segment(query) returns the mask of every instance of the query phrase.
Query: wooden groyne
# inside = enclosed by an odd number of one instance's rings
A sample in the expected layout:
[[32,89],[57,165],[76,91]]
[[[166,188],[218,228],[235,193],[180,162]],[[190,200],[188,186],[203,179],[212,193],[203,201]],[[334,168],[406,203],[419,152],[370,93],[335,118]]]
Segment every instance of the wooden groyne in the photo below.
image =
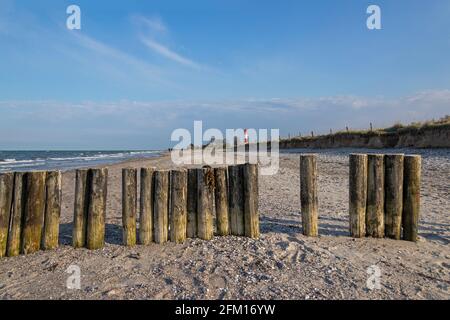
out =
[[[182,243],[188,238],[212,239],[214,235],[221,236],[231,235],[258,238],[260,234],[258,198],[258,165],[246,163],[224,167],[181,168],[174,170],[158,170],[154,168],[123,168],[122,173],[122,233],[124,246],[147,245],[154,243],[162,244],[168,241]],[[416,155],[390,154],[350,154],[349,159],[349,234],[354,238],[368,237],[400,239],[417,242],[420,200],[421,157]],[[55,249],[59,242],[59,223],[61,211],[61,171],[33,171],[26,172],[0,173],[0,257],[31,253],[41,250]],[[105,243],[106,202],[108,195],[108,170],[104,168],[92,169],[78,169],[75,173],[75,191],[73,211],[72,245],[76,248],[101,249]],[[300,198],[303,235],[315,237],[319,235],[319,207],[317,154],[301,154],[300,159]]]
[[[190,169],[160,170],[153,168],[141,168],[138,176],[138,169],[126,168],[122,169],[122,225],[123,245],[130,246],[171,241],[182,244],[188,237],[209,240],[215,235],[225,236],[231,234],[231,221],[239,222],[239,226],[235,226],[236,235],[259,238],[258,186],[258,172],[257,165],[246,164],[236,166],[216,168],[207,167]],[[41,250],[55,249],[59,242],[59,222],[61,211],[61,171],[35,171],[31,172],[0,173],[0,257],[31,253]],[[72,244],[75,248],[101,249],[105,243],[106,202],[108,194],[108,171],[105,167],[97,169],[78,169],[75,173],[75,191],[73,211]],[[236,172],[239,177],[230,184],[229,172]],[[230,207],[240,209],[233,211]],[[230,185],[235,187],[231,192]]]
[[[350,236],[356,238],[367,237],[401,239],[411,241],[417,241],[418,225],[420,213],[420,192],[421,156],[415,155],[391,154],[350,154],[349,159],[349,230]],[[307,236],[318,236],[318,224],[319,210],[317,156],[313,154],[301,154],[300,159],[300,197],[303,234]]]
[[32,172],[0,173],[0,257],[34,253],[39,250],[49,250],[57,247],[59,238],[59,222],[61,210],[61,173],[58,171],[36,171]]
[[356,238],[367,236],[379,238],[385,237],[400,240],[417,241],[417,235],[420,207],[420,191],[421,157],[417,155],[389,154],[351,154],[349,158],[349,227],[351,236]]

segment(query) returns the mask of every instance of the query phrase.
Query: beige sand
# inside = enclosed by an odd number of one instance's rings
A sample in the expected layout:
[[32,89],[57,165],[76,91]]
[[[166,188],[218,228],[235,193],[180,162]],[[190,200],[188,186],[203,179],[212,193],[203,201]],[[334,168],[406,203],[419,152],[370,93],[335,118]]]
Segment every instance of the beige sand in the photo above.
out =
[[[346,151],[320,153],[319,169],[320,203],[320,238],[308,238],[301,234],[299,207],[299,167],[298,154],[285,154],[281,156],[279,174],[272,176],[265,176],[260,179],[261,238],[257,240],[239,237],[216,237],[211,241],[190,239],[180,246],[172,243],[128,248],[121,246],[121,167],[155,166],[168,169],[172,166],[169,157],[123,163],[110,166],[107,223],[107,245],[101,250],[74,249],[70,246],[74,183],[74,171],[65,172],[63,176],[63,209],[61,221],[61,246],[56,250],[0,260],[0,299],[250,299],[450,299],[450,203],[449,194],[450,162],[449,151],[425,154],[423,164],[422,213],[420,228],[420,241],[415,243],[385,239],[353,239],[348,237],[348,160]],[[67,269],[70,265],[78,265],[81,270],[81,290],[66,289]],[[367,267],[377,265],[381,271],[381,290],[368,290],[366,283],[368,278]]]

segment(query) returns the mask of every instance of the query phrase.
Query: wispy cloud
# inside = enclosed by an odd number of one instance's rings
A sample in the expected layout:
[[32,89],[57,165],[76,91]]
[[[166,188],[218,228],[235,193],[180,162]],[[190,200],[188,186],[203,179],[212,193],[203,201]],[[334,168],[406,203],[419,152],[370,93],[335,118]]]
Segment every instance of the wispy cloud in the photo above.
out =
[[76,61],[79,66],[107,78],[107,82],[126,83],[133,83],[142,88],[149,88],[160,91],[169,90],[174,90],[171,92],[184,92],[185,88],[174,81],[169,76],[166,69],[146,59],[141,59],[134,55],[124,51],[83,33],[64,30],[65,39],[70,39],[69,43],[63,41],[49,44],[56,50],[62,53],[66,56]]
[[78,40],[78,44],[89,50],[94,53],[101,55],[104,57],[116,60],[126,66],[130,66],[145,73],[149,75],[160,75],[161,71],[157,67],[119,50],[101,42],[95,39],[77,32],[70,32],[70,34]]
[[141,40],[144,45],[148,48],[160,55],[171,60],[183,65],[197,69],[201,69],[201,66],[195,62],[171,50],[167,47],[149,38],[147,38],[141,37]]
[[[95,102],[91,101],[75,103],[52,101],[0,101],[0,135],[8,136],[10,145],[14,145],[15,133],[20,134],[20,128],[12,124],[21,123],[26,124],[27,129],[37,131],[51,129],[46,142],[55,140],[60,136],[71,136],[64,141],[70,147],[78,139],[77,132],[81,130],[87,135],[91,134],[93,142],[98,139],[99,132],[104,132],[103,138],[113,142],[116,136],[121,141],[128,141],[128,145],[122,147],[144,147],[135,143],[136,136],[141,136],[140,141],[150,141],[159,146],[168,146],[171,131],[179,127],[191,128],[194,120],[204,120],[204,128],[215,127],[220,129],[249,127],[258,128],[279,128],[282,133],[293,132],[328,132],[329,129],[338,130],[347,127],[354,128],[367,128],[371,121],[375,127],[389,126],[398,121],[405,123],[441,117],[449,113],[450,97],[450,89],[419,92],[408,96],[395,98],[345,96],[287,99],[260,99],[205,101],[157,101],[153,102],[137,101]],[[111,134],[117,128],[120,135]],[[88,147],[92,141],[85,141]]]
[[182,100],[144,102],[146,101],[131,101],[125,100],[113,102],[98,102],[90,101],[75,103],[53,101],[49,100],[41,101],[0,101],[0,111],[7,109],[12,112],[24,110],[38,114],[46,109],[52,112],[58,108],[63,112],[56,112],[55,117],[65,117],[66,113],[70,112],[70,117],[89,114],[96,116],[113,115],[121,115],[131,111],[148,112],[160,111],[160,115],[173,112],[184,117],[184,112],[204,114],[205,110],[210,110],[211,114],[219,112],[227,112],[231,115],[236,113],[257,115],[265,113],[273,115],[283,115],[279,113],[293,113],[312,112],[325,118],[323,110],[335,110],[329,116],[333,119],[337,113],[367,113],[373,111],[380,111],[391,110],[391,114],[380,112],[378,119],[392,120],[392,114],[404,114],[406,120],[412,115],[420,115],[424,119],[438,115],[448,113],[448,107],[450,103],[450,89],[432,90],[418,92],[407,96],[395,98],[373,97],[363,97],[351,95],[308,98],[299,98],[285,99],[281,98],[265,99],[215,100],[192,101]]
[[184,66],[199,70],[203,69],[206,70],[206,67],[176,52],[167,45],[161,40],[159,40],[167,35],[169,29],[160,17],[151,17],[151,18],[138,15],[132,16],[132,21],[142,29],[139,39],[148,49],[161,56]]
[[[34,58],[33,63],[39,64],[40,59],[44,60],[53,55],[58,55],[60,61],[67,61],[67,65],[76,65],[76,71],[91,73],[93,77],[97,77],[112,85],[119,83],[129,84],[134,82],[138,88],[148,88],[157,92],[172,92],[181,93],[186,91],[183,84],[177,84],[173,71],[161,65],[156,64],[148,57],[139,57],[132,52],[114,46],[90,34],[85,30],[67,30],[65,25],[57,21],[49,27],[39,23],[34,13],[26,11],[22,12],[13,19],[12,10],[12,0],[0,0],[0,37],[5,35],[15,41],[20,42],[22,47],[28,47],[39,53]],[[141,18],[139,22],[146,26],[147,31],[151,29],[160,34],[165,33],[166,27],[160,18]],[[13,48],[14,42],[10,41],[5,43]],[[53,68],[50,65],[51,73]]]

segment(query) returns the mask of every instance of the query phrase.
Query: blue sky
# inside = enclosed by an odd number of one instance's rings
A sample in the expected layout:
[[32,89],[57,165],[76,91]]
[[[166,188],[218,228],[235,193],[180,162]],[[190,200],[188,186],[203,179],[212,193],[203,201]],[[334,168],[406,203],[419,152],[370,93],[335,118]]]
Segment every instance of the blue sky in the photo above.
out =
[[[137,149],[164,148],[170,145],[170,132],[179,127],[192,128],[194,120],[204,120],[204,128],[279,128],[282,134],[301,132],[337,130],[344,127],[363,128],[372,122],[377,126],[439,117],[450,113],[450,4],[448,0],[346,1],[285,1],[208,0],[200,1],[104,1],[0,0],[0,149]],[[366,26],[367,8],[371,3],[381,7],[382,30],[368,30]],[[81,9],[81,30],[67,30],[66,25],[66,7],[76,3]]]

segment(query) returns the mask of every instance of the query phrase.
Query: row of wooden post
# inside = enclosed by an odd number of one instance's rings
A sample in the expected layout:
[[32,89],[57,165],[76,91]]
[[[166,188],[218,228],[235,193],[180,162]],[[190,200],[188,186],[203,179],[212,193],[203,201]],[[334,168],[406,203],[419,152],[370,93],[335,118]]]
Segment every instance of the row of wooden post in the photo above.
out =
[[[368,236],[380,238],[384,236],[395,239],[402,239],[410,241],[417,241],[420,206],[420,192],[421,156],[415,155],[391,154],[387,155],[373,154],[351,154],[349,158],[349,217],[350,233],[352,237],[363,237]],[[300,156],[300,194],[303,234],[309,236],[318,236],[318,189],[317,156],[313,154],[305,154]]]
[[[197,237],[209,241],[215,234],[223,236],[230,234],[255,238],[259,237],[258,188],[258,169],[256,164],[243,164],[234,166],[214,168],[208,167],[188,169],[164,170],[157,170],[153,168],[140,168],[140,201],[138,218],[137,188],[138,184],[138,169],[128,168],[122,170],[122,203],[123,245],[132,246],[137,243],[146,245],[152,242],[159,243],[170,241],[181,243],[187,239]],[[137,221],[139,221],[139,229],[137,232]]]
[[[206,167],[199,169],[157,170],[150,168],[140,168],[140,181],[139,230],[137,226],[137,169],[123,169],[122,175],[123,245],[131,246],[135,244],[163,243],[169,240],[179,243],[189,238],[211,239],[214,234],[259,237],[258,190],[258,165],[247,164],[216,168]],[[420,191],[421,157],[414,155],[351,154],[349,161],[349,210],[350,234],[354,237],[373,236],[416,241],[420,207]],[[57,171],[0,173],[0,257],[31,253],[41,249],[52,249],[58,247],[59,220],[61,209],[61,173]],[[73,233],[73,246],[95,249],[104,247],[108,169],[76,169]],[[318,179],[316,154],[300,155],[300,191],[303,235],[318,236]]]
[[0,173],[0,257],[9,256],[16,256],[20,254],[27,254],[35,252],[41,249],[46,250],[53,249],[58,246],[59,232],[59,224],[61,209],[61,173],[58,171],[37,171],[33,172]]
[[[152,242],[163,243],[169,240],[180,243],[188,237],[192,238],[211,239],[215,233],[219,235],[243,235],[254,238],[259,237],[258,186],[258,165],[246,164],[220,168],[205,167],[200,169],[158,170],[143,167],[140,171],[139,243],[148,244]],[[40,249],[55,249],[59,244],[59,223],[61,211],[61,173],[57,171],[35,171],[30,172],[0,173],[0,257],[32,253]],[[74,248],[85,247],[91,249],[103,248],[105,241],[105,227],[108,171],[105,167],[98,169],[76,169],[73,228],[72,239]],[[129,246],[136,244],[137,226],[137,169],[123,169],[123,198],[122,202],[123,214],[123,244]]]
[[360,237],[369,236],[379,238],[386,237],[394,239],[402,239],[410,241],[417,241],[418,226],[420,207],[420,191],[421,157],[417,155],[389,154],[385,155],[379,154],[350,154],[349,185],[349,206],[350,232],[352,237]]

